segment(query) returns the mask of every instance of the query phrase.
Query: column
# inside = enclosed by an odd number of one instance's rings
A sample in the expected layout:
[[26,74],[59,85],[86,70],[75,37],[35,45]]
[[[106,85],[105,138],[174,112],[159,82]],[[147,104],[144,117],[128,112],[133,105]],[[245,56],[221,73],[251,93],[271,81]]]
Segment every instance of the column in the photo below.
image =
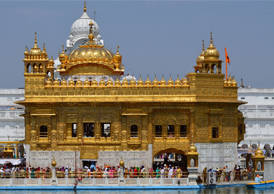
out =
[[192,136],[192,134],[195,139],[195,119],[194,115],[195,117],[194,110],[195,109],[191,109],[190,112],[190,129],[189,133],[190,131],[188,139],[191,139]]

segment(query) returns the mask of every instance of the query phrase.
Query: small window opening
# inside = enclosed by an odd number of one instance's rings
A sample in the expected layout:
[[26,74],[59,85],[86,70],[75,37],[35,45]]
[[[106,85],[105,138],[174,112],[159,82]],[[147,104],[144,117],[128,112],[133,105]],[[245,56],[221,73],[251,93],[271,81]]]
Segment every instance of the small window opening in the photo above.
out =
[[132,125],[131,128],[131,137],[138,137],[138,129],[137,125]]
[[175,129],[174,125],[168,125],[167,127],[168,137],[174,137],[175,133]]
[[101,137],[110,137],[110,123],[102,123],[101,126]]
[[94,137],[94,125],[95,127],[94,123],[84,123],[84,137]]
[[218,138],[218,127],[213,127],[212,130],[212,138]]
[[43,125],[40,127],[40,137],[47,137],[47,127]]
[[77,123],[72,123],[72,137],[77,137]]
[[162,126],[160,125],[156,125],[155,128],[155,137],[162,137]]
[[180,137],[187,137],[187,125],[180,125]]

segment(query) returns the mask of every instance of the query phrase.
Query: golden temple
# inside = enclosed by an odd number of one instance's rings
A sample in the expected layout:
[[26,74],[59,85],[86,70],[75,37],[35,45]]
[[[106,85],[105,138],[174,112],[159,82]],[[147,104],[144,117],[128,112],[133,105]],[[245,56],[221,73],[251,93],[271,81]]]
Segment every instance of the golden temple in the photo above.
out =
[[148,76],[144,82],[141,78],[137,81],[120,80],[120,76],[124,74],[124,68],[118,45],[116,55],[94,41],[93,28],[93,23],[89,23],[90,29],[89,40],[83,45],[67,54],[64,50],[58,55],[61,65],[56,68],[63,80],[54,79],[55,68],[53,58],[49,59],[45,47],[41,50],[37,44],[36,34],[33,48],[24,52],[25,101],[17,102],[25,106],[25,140],[27,147],[27,163],[33,166],[50,164],[54,155],[58,165],[75,165],[74,158],[82,165],[80,161],[89,160],[97,161],[97,165],[119,162],[122,155],[126,165],[142,165],[151,166],[155,156],[162,153],[179,153],[185,156],[190,147],[190,137],[193,137],[193,142],[197,147],[199,155],[199,169],[211,165],[221,167],[228,163],[234,165],[237,160],[233,155],[237,153],[237,145],[244,137],[245,132],[244,117],[238,110],[238,106],[242,104],[237,98],[237,84],[234,78],[224,79],[222,72],[222,62],[219,58],[219,52],[214,46],[211,33],[211,42],[208,48],[203,50],[197,59],[194,73],[188,73],[185,78],[174,80],[170,78],[166,81],[164,77],[160,80],[155,79],[151,81]]

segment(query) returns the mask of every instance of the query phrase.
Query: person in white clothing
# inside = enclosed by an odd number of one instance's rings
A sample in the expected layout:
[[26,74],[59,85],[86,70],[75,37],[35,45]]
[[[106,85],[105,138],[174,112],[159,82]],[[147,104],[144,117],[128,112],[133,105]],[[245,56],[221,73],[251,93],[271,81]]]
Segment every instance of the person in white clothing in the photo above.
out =
[[168,173],[168,178],[172,178],[173,172],[173,167],[170,167],[169,174]]
[[162,166],[161,168],[161,172],[160,170],[161,176],[161,178],[164,178],[164,170]]

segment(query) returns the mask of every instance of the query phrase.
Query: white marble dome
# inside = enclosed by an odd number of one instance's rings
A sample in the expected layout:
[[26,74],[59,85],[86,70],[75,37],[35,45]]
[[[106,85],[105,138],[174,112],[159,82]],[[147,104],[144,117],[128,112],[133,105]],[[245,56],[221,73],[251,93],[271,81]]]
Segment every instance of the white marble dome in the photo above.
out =
[[71,35],[74,37],[86,37],[88,36],[90,32],[89,27],[90,22],[94,23],[93,24],[93,33],[95,37],[97,37],[99,33],[99,27],[97,23],[92,19],[90,18],[86,12],[84,12],[80,18],[75,21],[72,25],[71,30]]

